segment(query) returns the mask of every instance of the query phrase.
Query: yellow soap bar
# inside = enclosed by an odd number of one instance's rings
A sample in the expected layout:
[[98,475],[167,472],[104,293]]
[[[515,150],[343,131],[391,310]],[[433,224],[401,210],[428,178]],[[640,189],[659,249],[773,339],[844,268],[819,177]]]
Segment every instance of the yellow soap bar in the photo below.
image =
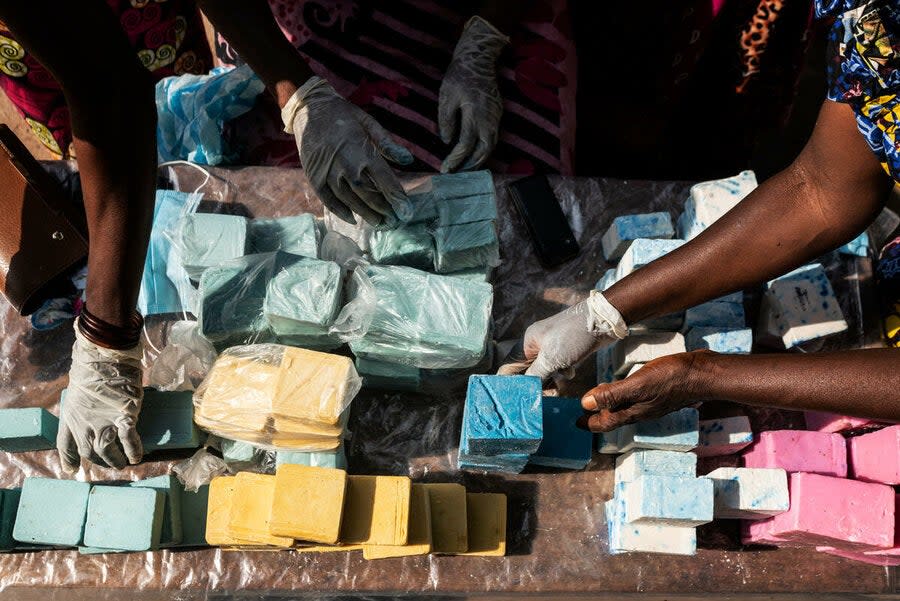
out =
[[227,531],[232,505],[233,496],[235,488],[235,478],[228,476],[219,476],[210,481],[207,514],[207,520],[205,537],[208,544],[215,546],[228,546],[249,544],[249,541],[237,539],[229,535]]
[[468,535],[466,489],[461,484],[447,483],[426,484],[428,491],[430,503],[432,527],[432,545],[434,553],[454,554],[467,552],[468,548]]
[[339,539],[347,481],[347,475],[344,470],[288,464],[284,464],[276,468],[274,502],[272,506],[269,527],[270,534],[299,540],[331,544],[336,543]]
[[293,550],[299,553],[319,553],[342,552],[347,552],[360,550],[364,549],[363,545],[336,545],[332,546],[320,545],[313,545],[311,546],[296,546]]
[[279,547],[291,547],[294,542],[292,538],[270,535],[269,524],[275,495],[275,476],[245,472],[236,474],[231,511],[227,527],[227,534],[232,537],[255,543]]
[[347,357],[292,347],[285,347],[280,369],[281,375],[272,403],[272,412],[278,416],[303,420],[324,425],[337,425],[344,410],[359,390],[360,383],[352,361]]
[[348,479],[348,486],[340,539],[344,544],[399,545],[407,545],[408,539],[411,482],[408,477],[388,476],[362,476],[350,475]]
[[368,560],[396,557],[423,555],[429,554],[432,548],[431,531],[431,518],[430,505],[427,488],[422,484],[412,484],[410,502],[409,527],[408,544],[400,546],[394,545],[363,545],[363,557]]
[[473,556],[504,556],[506,552],[507,499],[505,494],[481,493],[467,493],[468,545],[468,551],[460,555]]
[[208,422],[238,426],[244,430],[261,431],[265,430],[272,411],[272,402],[281,374],[279,366],[244,357],[232,356],[225,354],[214,363],[202,392],[196,418],[199,423]]

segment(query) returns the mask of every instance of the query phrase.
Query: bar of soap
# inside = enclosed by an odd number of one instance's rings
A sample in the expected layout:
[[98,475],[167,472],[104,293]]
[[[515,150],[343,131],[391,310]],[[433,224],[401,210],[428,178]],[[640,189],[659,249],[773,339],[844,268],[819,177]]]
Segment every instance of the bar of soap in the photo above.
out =
[[493,274],[494,268],[490,266],[480,266],[443,274],[447,277],[452,277],[464,279],[471,281],[489,283],[491,280]]
[[409,477],[389,476],[353,476],[348,476],[348,482],[343,520],[341,526],[340,541],[345,544],[391,545],[400,546],[408,544],[411,483]]
[[470,453],[492,455],[507,453],[535,453],[542,442],[542,387],[540,379],[534,376],[508,376],[472,375],[469,380],[463,419],[467,429],[467,442]]
[[363,557],[368,560],[409,556],[426,555],[432,552],[432,527],[429,494],[425,484],[411,484],[408,543],[405,545],[363,545]]
[[56,546],[74,547],[81,544],[87,512],[88,499],[91,488],[91,484],[70,480],[61,480],[26,477],[21,492],[13,534],[15,541]]
[[659,418],[626,425],[619,428],[619,446],[621,453],[634,449],[652,449],[676,451],[690,451],[699,444],[699,414],[696,408],[684,408]]
[[254,219],[249,222],[250,247],[254,253],[260,253],[281,251],[312,258],[318,257],[319,233],[314,214],[301,214],[299,215],[268,219]]
[[467,543],[468,551],[459,555],[472,556],[504,556],[506,552],[507,498],[505,494],[487,493],[466,493]]
[[613,344],[602,349],[596,352],[595,357],[596,364],[597,384],[614,382],[615,378],[614,354],[617,344]]
[[570,469],[583,469],[590,461],[592,453],[592,433],[576,426],[576,420],[585,414],[579,398],[551,397],[544,396],[542,400],[542,440],[536,452],[532,455],[530,462],[537,465]]
[[683,327],[686,331],[694,327],[703,328],[742,329],[747,325],[743,303],[743,294],[739,292],[732,295],[711,301],[689,308],[685,312]]
[[214,546],[232,546],[251,545],[250,541],[234,538],[229,532],[228,525],[233,505],[236,486],[236,476],[221,476],[212,479],[209,485],[207,505],[207,514],[205,530],[205,539],[208,544]]
[[310,452],[276,451],[276,467],[287,464],[326,468],[346,469],[347,465],[343,444],[341,444],[336,451],[328,452]]
[[697,456],[691,453],[656,450],[633,450],[617,457],[614,475],[615,482],[630,482],[647,475],[692,478],[696,477]]
[[262,450],[258,447],[246,442],[228,439],[221,439],[220,448],[223,458],[227,464],[239,469],[255,462],[258,455]]
[[852,475],[855,479],[870,482],[877,482],[894,485],[900,484],[900,425],[894,425],[875,432],[849,439],[849,455]]
[[13,538],[13,531],[21,493],[21,489],[0,489],[0,552],[7,552],[12,550],[16,547],[16,543]]
[[176,482],[179,488],[181,503],[181,517],[183,534],[181,543],[177,546],[184,547],[206,546],[206,523],[209,506],[209,485],[201,485],[197,491],[186,491],[183,486]]
[[616,280],[622,279],[641,267],[671,252],[684,244],[684,240],[676,239],[637,239],[632,241],[623,254],[616,270]]
[[426,270],[433,269],[435,253],[435,241],[426,223],[416,223],[403,225],[391,230],[374,230],[371,234],[369,246],[372,259],[379,264],[400,265]]
[[178,248],[180,248],[182,265],[192,279],[199,280],[206,269],[224,262],[244,256],[247,246],[248,221],[245,217],[223,214],[193,213],[182,217],[177,226]]
[[847,455],[845,439],[840,435],[833,433],[787,430],[761,432],[758,441],[744,453],[743,458],[745,467],[758,468],[780,468],[790,472],[807,472],[843,478],[847,476]]
[[900,565],[900,493],[895,495],[895,536],[893,546],[889,548],[858,552],[848,551],[840,549],[817,547],[817,550],[836,555],[871,564],[885,566],[896,566]]
[[58,418],[42,408],[14,408],[0,409],[0,450],[13,453],[53,449],[56,445],[56,439],[59,422]]
[[619,446],[619,436],[618,429],[609,432],[599,433],[596,436],[596,443],[595,443],[597,451],[602,454],[618,454],[621,452]]
[[698,183],[691,187],[690,195],[685,204],[683,216],[679,222],[680,233],[684,234],[685,239],[689,240],[704,230],[733,208],[758,186],[754,171],[743,171],[737,175],[732,177]]
[[753,340],[753,332],[750,328],[734,329],[727,329],[711,327],[693,327],[686,335],[685,344],[688,351],[701,350],[710,350],[718,353],[737,354],[749,354],[752,348]]
[[606,261],[614,262],[620,259],[631,241],[638,239],[672,239],[675,233],[670,214],[666,212],[620,216],[615,219],[602,238],[602,250]]
[[699,421],[699,444],[694,451],[698,456],[705,457],[729,455],[736,453],[753,443],[753,433],[747,416],[736,416],[731,417],[703,420]]
[[417,390],[421,384],[422,373],[419,368],[406,365],[357,357],[355,364],[358,373],[363,379],[363,385],[368,388],[385,390],[400,391]]
[[761,319],[765,329],[777,335],[787,349],[807,341],[845,331],[848,327],[826,272],[821,264],[813,264],[801,267],[789,273],[768,282],[765,301]]
[[179,449],[191,449],[200,447],[200,433],[193,420],[193,400],[191,391],[167,392],[145,388],[141,410],[137,424],[137,430],[141,438],[144,450],[147,453],[158,450]]
[[231,510],[227,526],[228,535],[234,538],[259,544],[280,547],[289,547],[293,545],[293,538],[271,534],[270,524],[275,495],[276,476],[271,475],[241,472],[236,475]]
[[494,195],[495,191],[491,174],[489,170],[476,171],[437,175],[433,176],[421,186],[410,191],[410,197],[421,203],[426,198],[436,209],[443,202],[452,199],[475,197],[485,195]]
[[637,363],[646,363],[660,357],[686,351],[685,340],[683,335],[677,332],[651,332],[646,334],[632,335],[618,342],[613,347],[613,355],[612,360],[613,370],[616,375],[622,376],[628,373],[632,366]]
[[713,483],[708,479],[647,475],[630,482],[621,482],[616,485],[616,494],[622,498],[625,504],[626,523],[650,523],[681,526],[696,526],[713,521],[714,497]]
[[452,483],[425,484],[428,491],[432,523],[432,548],[434,553],[445,554],[458,554],[467,552],[469,548],[468,538],[467,493],[464,486]]
[[475,471],[516,474],[521,473],[530,460],[531,455],[527,453],[516,453],[482,454],[473,453],[469,447],[469,438],[467,422],[464,418],[461,433],[457,465],[458,469]]
[[272,405],[273,413],[285,417],[333,426],[338,425],[347,407],[359,391],[361,383],[351,359],[343,356],[290,347],[283,347],[283,356],[281,364],[281,376]]
[[342,470],[285,464],[276,468],[274,502],[272,506],[269,530],[271,534],[306,541],[333,544],[337,543],[339,539],[347,481],[347,473]]
[[838,253],[851,256],[855,256],[864,258],[868,256],[870,245],[869,237],[867,231],[863,231],[859,236],[838,249]]
[[148,551],[159,547],[165,500],[165,494],[155,489],[111,486],[93,486],[90,492],[87,511],[87,519],[84,528],[84,546],[99,549],[130,551]]
[[602,292],[612,286],[617,281],[615,268],[611,268],[606,270],[601,278],[597,282],[595,285],[595,289]]
[[637,524],[627,523],[625,516],[625,501],[620,497],[615,497],[605,503],[605,513],[607,522],[609,551],[612,555],[633,552],[655,553],[691,556],[696,554],[696,529],[691,526],[679,526],[645,523]]
[[171,546],[180,544],[183,539],[181,487],[175,477],[170,475],[164,475],[143,480],[130,482],[129,486],[137,488],[148,488],[160,492],[163,496],[163,518],[158,542],[160,546]]
[[334,322],[341,302],[342,288],[341,268],[333,262],[304,257],[299,260],[282,266],[268,283],[263,308],[267,322],[276,336],[299,346],[313,346],[317,348],[336,348],[341,342],[329,335],[328,329]]
[[873,424],[872,420],[865,418],[859,418],[824,412],[806,411],[804,415],[807,429],[822,432],[841,432],[858,428],[862,428]]
[[873,550],[892,547],[894,543],[895,513],[895,494],[892,488],[884,484],[868,483],[810,473],[794,473],[789,476],[790,506],[788,511],[771,518],[771,534],[780,539],[808,545],[820,545],[852,550]]
[[714,487],[715,518],[738,519],[764,519],[787,511],[790,504],[788,490],[787,473],[781,469],[755,468],[733,468],[721,467],[703,477],[713,481]]
[[496,198],[492,189],[490,192],[454,198],[449,198],[435,204],[438,216],[437,225],[442,226],[458,225],[475,222],[496,220],[498,215],[497,210]]
[[476,222],[439,227],[434,230],[435,249],[434,268],[437,273],[447,273],[475,267],[492,266],[499,264],[499,241],[497,235],[495,223],[491,221],[480,221]]

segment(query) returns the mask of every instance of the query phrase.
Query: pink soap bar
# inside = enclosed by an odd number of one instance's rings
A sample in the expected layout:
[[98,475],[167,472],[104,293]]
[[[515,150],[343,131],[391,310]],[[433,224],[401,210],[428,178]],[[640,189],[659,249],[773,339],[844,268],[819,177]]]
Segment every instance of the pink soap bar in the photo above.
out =
[[772,545],[781,547],[788,546],[802,546],[780,538],[772,534],[772,518],[760,520],[742,520],[741,525],[741,540],[744,545]]
[[891,484],[900,484],[900,425],[894,425],[875,432],[852,438],[849,442],[850,446],[849,452],[851,469],[854,478],[864,481]]
[[790,510],[772,518],[770,535],[788,541],[804,543],[811,546],[828,546],[846,550],[867,551],[890,548],[894,545],[895,529],[895,492],[888,486],[808,473],[794,473],[789,476]]
[[778,430],[761,432],[758,441],[743,454],[744,466],[752,468],[782,468],[789,472],[805,472],[842,477],[847,477],[847,459],[846,442],[841,435],[832,433],[792,430]]
[[875,423],[868,419],[852,417],[832,413],[808,411],[804,412],[806,424],[809,430],[824,432],[839,432],[864,427]]
[[900,494],[895,494],[895,531],[894,546],[889,549],[882,549],[871,551],[850,551],[828,547],[817,547],[817,550],[823,552],[871,564],[883,566],[900,566]]

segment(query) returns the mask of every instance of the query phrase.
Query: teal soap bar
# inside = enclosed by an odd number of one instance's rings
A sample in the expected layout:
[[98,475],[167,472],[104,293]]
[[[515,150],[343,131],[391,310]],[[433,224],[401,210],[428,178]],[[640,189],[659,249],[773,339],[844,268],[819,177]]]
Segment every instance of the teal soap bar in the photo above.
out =
[[472,375],[469,379],[463,417],[463,426],[466,450],[472,455],[531,454],[536,452],[541,443],[543,430],[542,389],[540,377],[522,375],[510,376],[484,375]]
[[499,243],[495,223],[491,221],[481,221],[470,223],[440,227],[434,229],[435,249],[435,257],[434,266],[437,273],[448,273],[475,267],[494,266],[499,264]]
[[369,243],[370,253],[374,261],[380,264],[399,265],[428,270],[432,268],[434,262],[435,246],[434,239],[426,223],[416,223],[402,226],[391,230],[376,230],[371,233]]
[[91,485],[83,482],[42,478],[25,478],[19,502],[13,534],[15,540],[23,543],[70,547],[78,546],[82,540]]
[[194,449],[200,446],[200,432],[193,421],[193,403],[192,392],[188,391],[167,392],[146,388],[137,424],[137,429],[142,441],[145,452],[172,449]]
[[281,465],[286,464],[342,469],[346,469],[347,465],[343,444],[340,444],[338,449],[332,452],[310,452],[288,451],[277,451],[276,456],[276,468]]
[[472,451],[469,442],[471,438],[469,428],[470,421],[464,415],[457,460],[457,467],[461,470],[516,474],[521,473],[528,463],[530,457],[528,453],[519,452],[494,454],[476,453]]
[[575,422],[584,415],[580,399],[574,398],[544,396],[542,400],[543,430],[542,440],[537,450],[531,458],[530,463],[543,466],[570,469],[583,469],[590,461],[592,455],[593,437],[591,432],[578,427]]
[[245,442],[232,440],[223,438],[221,441],[221,450],[224,461],[230,466],[240,466],[254,463],[261,449],[251,444]]
[[185,490],[182,484],[175,482],[180,494],[181,504],[182,540],[178,547],[188,547],[207,546],[206,537],[206,529],[209,494],[209,485],[202,485],[194,492]]
[[5,552],[13,550],[16,546],[13,536],[13,531],[20,497],[21,493],[21,489],[0,489],[0,552]]
[[301,214],[299,215],[269,219],[254,219],[249,222],[249,245],[253,253],[260,253],[280,251],[317,259],[319,250],[319,231],[314,214]]
[[475,222],[496,220],[498,215],[495,195],[493,189],[489,192],[453,198],[448,198],[436,203],[436,207],[438,216],[437,225],[441,227]]
[[86,522],[84,528],[84,546],[98,549],[128,551],[146,551],[158,548],[163,520],[165,494],[155,489],[112,486],[95,486],[91,489],[88,505]]
[[292,344],[305,347],[313,345],[319,348],[326,346],[337,347],[341,342],[327,334],[329,327],[333,324],[341,303],[342,287],[342,277],[341,270],[337,263],[309,258],[300,259],[280,266],[267,286],[263,309],[269,325],[277,337],[290,337]]
[[248,221],[245,217],[223,214],[193,213],[182,217],[177,226],[177,233],[183,266],[192,279],[198,280],[206,269],[218,264],[244,255],[247,246]]
[[132,482],[128,485],[135,488],[147,488],[155,490],[163,494],[164,498],[163,519],[158,542],[160,546],[170,546],[180,544],[183,538],[182,527],[182,509],[181,488],[174,476],[166,475]]
[[480,266],[443,274],[448,277],[455,277],[472,281],[489,283],[493,274],[494,268],[491,266]]
[[58,418],[42,408],[32,407],[28,408],[18,408],[0,409],[0,451],[13,452],[23,452],[53,449],[56,445],[56,439],[59,422]]
[[373,389],[397,391],[404,391],[417,390],[421,384],[422,370],[407,365],[392,363],[357,357],[355,363],[358,374],[363,378],[363,385],[368,388]]
[[436,200],[444,200],[490,194],[494,194],[495,190],[492,177],[489,170],[473,171],[436,175],[431,178],[431,191]]

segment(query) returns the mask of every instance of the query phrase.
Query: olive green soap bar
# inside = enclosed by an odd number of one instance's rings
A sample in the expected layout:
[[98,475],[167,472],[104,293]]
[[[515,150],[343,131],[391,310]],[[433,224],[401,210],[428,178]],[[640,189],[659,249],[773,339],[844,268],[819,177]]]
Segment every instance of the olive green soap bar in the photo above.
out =
[[31,407],[29,408],[18,408],[0,409],[0,451],[15,452],[46,450],[55,448],[57,434],[59,422],[58,418],[42,408]]
[[144,392],[143,402],[137,425],[137,429],[142,441],[145,452],[168,449],[193,449],[200,447],[200,432],[193,421],[193,403],[192,392],[188,391],[165,392],[147,388]]

